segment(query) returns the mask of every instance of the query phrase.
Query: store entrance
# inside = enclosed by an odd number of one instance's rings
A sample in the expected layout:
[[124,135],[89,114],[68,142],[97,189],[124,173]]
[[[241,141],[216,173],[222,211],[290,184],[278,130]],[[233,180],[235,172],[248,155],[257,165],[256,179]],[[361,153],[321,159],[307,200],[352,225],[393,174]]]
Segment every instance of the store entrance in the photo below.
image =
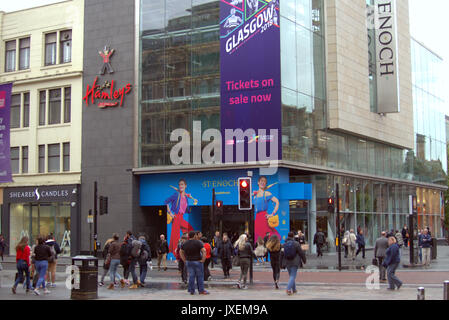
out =
[[216,222],[216,230],[220,231],[220,234],[227,233],[229,237],[233,243],[237,240],[240,235],[244,233],[248,233],[252,234],[253,229],[250,225],[250,215],[252,211],[240,211],[237,206],[224,206],[223,215],[217,217]]

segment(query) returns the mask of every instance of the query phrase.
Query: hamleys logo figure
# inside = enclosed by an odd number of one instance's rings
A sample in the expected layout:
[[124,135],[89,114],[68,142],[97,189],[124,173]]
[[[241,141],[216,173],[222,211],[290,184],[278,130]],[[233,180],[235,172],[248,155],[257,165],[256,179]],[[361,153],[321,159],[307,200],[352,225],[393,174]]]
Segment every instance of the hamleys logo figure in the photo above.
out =
[[103,65],[99,74],[102,75],[104,75],[106,71],[110,74],[114,73],[114,71],[110,63],[110,59],[114,53],[115,51],[113,48],[111,51],[110,47],[106,46],[105,46],[103,50],[104,51],[99,51],[99,55],[103,58]]

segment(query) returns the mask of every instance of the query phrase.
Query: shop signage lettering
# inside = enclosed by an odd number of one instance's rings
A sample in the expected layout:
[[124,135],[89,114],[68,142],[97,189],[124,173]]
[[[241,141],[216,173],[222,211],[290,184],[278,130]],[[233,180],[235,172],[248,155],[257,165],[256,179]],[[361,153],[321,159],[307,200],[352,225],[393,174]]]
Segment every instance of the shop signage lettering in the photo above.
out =
[[58,189],[54,188],[50,189],[45,189],[41,187],[38,187],[33,190],[28,189],[15,191],[9,191],[7,194],[9,200],[15,202],[21,200],[35,201],[63,199],[68,201],[71,198],[77,194],[77,189],[75,186],[70,188]]
[[113,79],[111,83],[109,81],[105,81],[101,86],[97,84],[98,77],[96,77],[92,85],[93,86],[87,85],[86,93],[83,99],[88,107],[89,103],[95,104],[96,99],[103,100],[97,104],[99,108],[122,106],[124,101],[125,95],[129,94],[132,89],[132,85],[129,83],[125,86],[119,89],[115,89],[115,82]]

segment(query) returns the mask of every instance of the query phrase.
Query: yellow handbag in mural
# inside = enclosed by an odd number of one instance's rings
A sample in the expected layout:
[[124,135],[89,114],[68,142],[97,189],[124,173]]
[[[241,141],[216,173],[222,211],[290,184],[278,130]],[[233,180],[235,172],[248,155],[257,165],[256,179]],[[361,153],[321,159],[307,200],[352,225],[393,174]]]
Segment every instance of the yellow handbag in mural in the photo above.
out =
[[171,223],[173,219],[171,215],[167,213],[167,224],[170,224]]
[[268,218],[268,223],[271,228],[275,228],[275,227],[279,226],[279,216],[277,215],[273,216],[272,216]]

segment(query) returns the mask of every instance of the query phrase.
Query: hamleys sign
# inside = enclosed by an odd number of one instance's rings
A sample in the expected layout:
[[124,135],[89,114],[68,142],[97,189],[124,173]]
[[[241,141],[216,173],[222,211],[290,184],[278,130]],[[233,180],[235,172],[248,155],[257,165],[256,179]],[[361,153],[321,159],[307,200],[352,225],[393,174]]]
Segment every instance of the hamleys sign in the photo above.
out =
[[[129,82],[124,86],[118,87],[115,80],[105,80],[101,85],[98,76],[97,76],[91,85],[87,85],[85,97],[84,95],[83,99],[88,107],[91,104],[97,104],[98,108],[117,107],[117,106],[122,107],[124,102],[125,96],[129,94],[132,90],[132,86]],[[110,60],[115,51],[115,50],[105,46],[103,50],[98,53],[103,58],[103,65],[98,75],[104,75],[106,73],[113,74],[114,72],[110,63]]]

